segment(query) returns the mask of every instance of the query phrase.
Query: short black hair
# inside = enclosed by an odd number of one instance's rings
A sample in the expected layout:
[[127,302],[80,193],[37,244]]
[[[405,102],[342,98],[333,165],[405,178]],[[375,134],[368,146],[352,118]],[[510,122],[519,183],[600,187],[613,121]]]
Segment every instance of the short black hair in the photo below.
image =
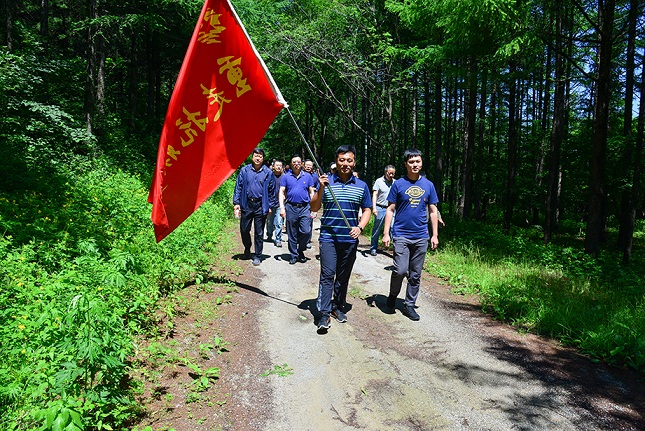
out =
[[406,149],[404,152],[404,161],[407,162],[410,158],[417,157],[422,157],[422,155],[421,151],[415,148],[410,148],[412,149]]
[[298,154],[294,154],[291,158],[292,161],[295,158],[300,158],[302,162],[302,157]]
[[252,154],[261,154],[263,157],[264,158],[266,157],[265,152],[262,148],[257,147],[253,150]]
[[338,147],[336,151],[336,157],[337,159],[338,155],[346,153],[351,152],[356,156],[356,150],[354,146],[347,144]]

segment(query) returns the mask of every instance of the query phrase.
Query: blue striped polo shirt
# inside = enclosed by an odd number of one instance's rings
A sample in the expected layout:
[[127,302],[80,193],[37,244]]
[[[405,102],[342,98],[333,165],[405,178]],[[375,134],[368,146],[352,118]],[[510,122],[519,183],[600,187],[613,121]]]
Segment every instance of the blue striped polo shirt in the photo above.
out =
[[321,242],[356,242],[356,239],[351,238],[350,233],[332,196],[329,190],[331,188],[351,227],[358,225],[358,214],[360,209],[368,208],[372,208],[372,201],[368,185],[363,181],[353,176],[345,183],[335,174],[329,175],[329,185],[325,187],[322,202],[324,210],[321,220],[320,236],[319,238]]

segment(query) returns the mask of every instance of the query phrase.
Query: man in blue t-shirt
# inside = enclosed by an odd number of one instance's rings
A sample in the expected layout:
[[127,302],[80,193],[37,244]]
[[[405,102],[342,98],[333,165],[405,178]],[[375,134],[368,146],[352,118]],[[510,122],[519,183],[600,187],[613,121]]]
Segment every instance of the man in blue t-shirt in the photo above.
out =
[[422,271],[428,246],[429,233],[427,219],[429,214],[433,232],[429,242],[433,251],[438,245],[438,227],[437,210],[438,198],[434,185],[426,178],[421,176],[422,164],[422,153],[416,149],[409,149],[404,152],[404,158],[407,175],[394,182],[388,196],[388,204],[384,225],[383,243],[387,248],[390,243],[390,228],[395,210],[396,216],[391,233],[394,246],[394,269],[391,275],[389,295],[386,304],[388,308],[394,309],[397,297],[401,290],[403,278],[407,276],[408,280],[403,310],[403,314],[412,320],[416,321],[420,319],[415,306],[419,291]]
[[[324,209],[321,219],[320,237],[320,259],[321,267],[317,307],[321,315],[318,324],[319,332],[324,333],[330,326],[332,316],[342,323],[346,322],[345,308],[348,285],[351,273],[356,257],[358,238],[370,219],[372,203],[368,185],[353,175],[356,150],[352,145],[342,145],[336,151],[337,172],[330,175],[324,174],[319,177],[320,187],[311,200],[311,211],[318,211],[322,205]],[[363,211],[359,220],[359,210]]]
[[300,156],[294,155],[291,161],[292,170],[284,175],[281,180],[279,198],[280,214],[285,220],[287,230],[288,242],[288,246],[290,254],[290,264],[294,264],[297,262],[305,263],[307,260],[304,254],[309,237],[309,233],[311,229],[310,216],[310,202],[314,192],[314,183],[311,175],[302,169],[302,160]]

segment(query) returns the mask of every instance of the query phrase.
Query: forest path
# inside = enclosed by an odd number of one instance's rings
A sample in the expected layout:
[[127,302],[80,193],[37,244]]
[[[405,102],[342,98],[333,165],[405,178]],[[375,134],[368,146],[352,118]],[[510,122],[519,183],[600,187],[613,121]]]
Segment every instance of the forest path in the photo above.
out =
[[375,257],[369,256],[366,238],[362,238],[350,285],[348,321],[342,324],[332,319],[332,327],[325,335],[317,334],[315,323],[318,315],[316,308],[319,270],[316,239],[305,264],[288,265],[288,250],[265,242],[266,257],[257,269],[258,289],[268,298],[256,314],[258,332],[257,347],[268,355],[273,366],[287,365],[294,374],[268,376],[271,389],[270,411],[263,430],[302,430],[363,429],[369,430],[554,429],[643,429],[643,385],[633,387],[621,380],[618,370],[595,364],[569,350],[530,334],[522,335],[482,314],[473,300],[453,295],[435,279],[425,273],[418,303],[421,320],[414,323],[401,314],[402,299],[398,299],[396,313],[390,314],[385,307],[390,275],[391,255],[382,253]]

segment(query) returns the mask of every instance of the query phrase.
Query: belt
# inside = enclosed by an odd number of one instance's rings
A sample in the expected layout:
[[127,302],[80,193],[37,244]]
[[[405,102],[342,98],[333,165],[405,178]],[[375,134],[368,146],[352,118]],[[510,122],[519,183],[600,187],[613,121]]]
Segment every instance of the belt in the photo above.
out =
[[288,204],[295,207],[303,207],[307,205],[309,205],[309,203],[307,202],[296,203],[292,202],[287,202],[287,204]]
[[375,206],[383,208],[387,208],[389,206],[387,205],[382,205],[378,204]]
[[248,198],[247,200],[251,202],[258,202],[262,200],[262,198],[260,197],[256,198]]

